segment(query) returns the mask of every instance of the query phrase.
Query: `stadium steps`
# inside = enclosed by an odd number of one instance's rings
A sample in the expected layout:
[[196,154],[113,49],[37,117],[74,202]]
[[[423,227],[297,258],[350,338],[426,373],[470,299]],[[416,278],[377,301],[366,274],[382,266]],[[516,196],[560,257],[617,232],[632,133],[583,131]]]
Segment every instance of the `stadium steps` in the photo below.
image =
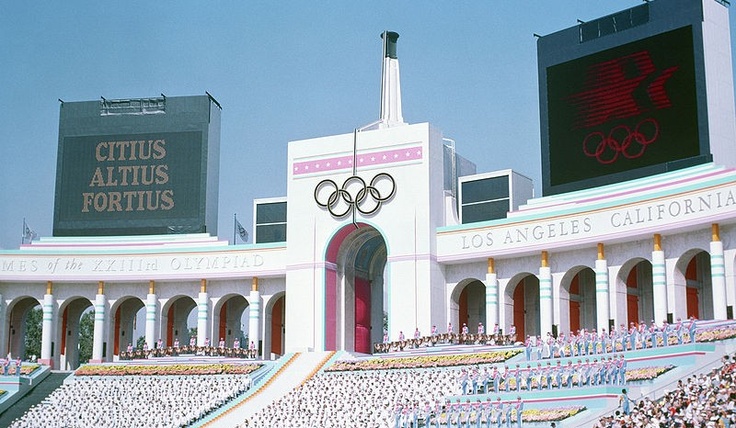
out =
[[0,427],[6,427],[10,425],[12,421],[21,416],[29,409],[36,404],[40,403],[59,387],[70,374],[70,372],[58,372],[54,371],[25,395],[4,412],[0,416]]
[[251,391],[240,398],[239,402],[233,403],[221,412],[217,412],[194,427],[235,427],[259,411],[301,385],[316,374],[334,356],[335,352],[309,352],[304,353],[287,354],[282,359],[284,364],[277,364],[276,370],[270,377],[266,376],[263,383],[254,385]]

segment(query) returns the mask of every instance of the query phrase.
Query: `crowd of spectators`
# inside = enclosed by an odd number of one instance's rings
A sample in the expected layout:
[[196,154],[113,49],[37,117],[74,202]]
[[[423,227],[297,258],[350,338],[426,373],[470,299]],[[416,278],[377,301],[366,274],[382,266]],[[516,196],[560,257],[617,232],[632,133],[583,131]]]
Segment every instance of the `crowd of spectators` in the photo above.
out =
[[90,376],[76,377],[73,382],[63,384],[44,400],[11,423],[10,428],[95,427],[117,428],[140,427],[164,428],[187,426],[251,387],[251,378],[247,375],[195,376]]
[[240,428],[253,427],[269,428],[286,427],[294,428],[307,427],[363,427],[372,428],[395,427],[397,414],[426,408],[439,409],[446,405],[444,397],[457,395],[461,392],[456,381],[456,371],[445,369],[407,369],[388,371],[384,370],[341,373],[320,373],[283,397],[271,403],[265,408],[240,424]]
[[428,347],[448,344],[504,346],[515,345],[517,338],[515,326],[511,326],[508,333],[505,335],[496,323],[492,331],[486,332],[482,323],[479,323],[475,332],[471,331],[465,322],[459,332],[455,332],[451,323],[449,323],[446,332],[440,333],[436,325],[432,327],[430,335],[422,335],[418,328],[414,332],[413,337],[408,337],[400,330],[397,340],[390,340],[387,332],[384,332],[383,342],[374,344],[373,350],[374,354],[401,351],[423,347]]
[[[503,401],[500,397],[492,401],[489,395],[507,391],[521,392],[541,389],[583,387],[595,385],[624,385],[626,381],[626,362],[622,355],[599,360],[553,365],[531,367],[523,368],[518,365],[514,369],[505,365],[499,370],[497,365],[469,366],[454,368],[428,368],[385,370],[368,370],[344,372],[325,372],[317,375],[241,424],[240,428],[269,427],[362,426],[374,427],[463,426],[480,422],[492,427],[491,423],[516,424],[523,408],[522,400]],[[464,397],[458,401],[448,401],[445,397]]]
[[612,415],[599,419],[593,428],[611,428],[634,427],[656,428],[663,427],[690,428],[732,427],[736,425],[736,362],[733,356],[724,356],[722,365],[708,372],[679,380],[675,389],[665,394],[662,398],[654,400],[646,397],[634,401],[623,388],[619,401],[619,409]]

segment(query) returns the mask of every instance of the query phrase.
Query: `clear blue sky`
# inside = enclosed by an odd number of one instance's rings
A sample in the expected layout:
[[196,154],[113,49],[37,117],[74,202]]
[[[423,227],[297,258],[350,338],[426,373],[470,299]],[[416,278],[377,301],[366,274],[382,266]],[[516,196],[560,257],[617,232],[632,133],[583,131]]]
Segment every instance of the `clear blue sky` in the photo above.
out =
[[0,2],[0,226],[0,249],[19,248],[23,217],[40,236],[51,236],[58,136],[59,102],[156,96],[162,93],[172,96],[211,94],[223,105],[220,168],[219,237],[232,240],[232,220],[234,212],[249,231],[252,227],[252,201],[256,198],[286,196],[287,146],[288,141],[345,133],[378,119],[381,60],[380,32],[390,30],[401,34],[398,43],[404,119],[409,123],[430,122],[455,142],[459,153],[477,164],[479,173],[510,168],[534,179],[538,190],[541,176],[536,47],[533,33],[544,35],[575,25],[577,19],[588,20],[642,3],[628,0],[433,1],[324,1],[120,2],[71,0],[62,2]]

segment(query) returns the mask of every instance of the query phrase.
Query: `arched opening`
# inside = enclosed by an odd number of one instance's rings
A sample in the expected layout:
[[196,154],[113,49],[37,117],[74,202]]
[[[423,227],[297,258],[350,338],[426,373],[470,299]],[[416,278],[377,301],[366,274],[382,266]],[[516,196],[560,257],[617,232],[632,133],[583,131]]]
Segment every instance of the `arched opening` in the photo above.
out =
[[507,320],[511,320],[511,325],[515,327],[517,340],[522,341],[528,336],[539,336],[541,333],[540,310],[539,291],[539,280],[534,274],[526,273],[512,278],[507,287],[505,298],[506,302]]
[[6,346],[7,352],[14,356],[20,355],[25,359],[30,359],[34,356],[40,359],[42,331],[42,308],[39,301],[31,297],[23,297],[11,303],[10,303],[6,315],[7,319],[5,324],[8,328],[6,336],[7,340]]
[[[562,280],[562,285],[560,291],[561,296],[560,315],[561,320],[568,319],[569,332],[576,332],[582,328],[589,330],[595,330],[597,327],[597,306],[595,277],[595,273],[590,267],[577,267],[569,271]],[[564,331],[565,324],[561,323],[560,328]],[[567,305],[563,304],[567,300]]]
[[652,264],[647,260],[638,259],[622,265],[621,275],[626,285],[627,295],[627,321],[629,324],[644,321],[648,323],[654,318],[654,308],[652,274]]
[[684,279],[685,295],[686,306],[685,311],[686,318],[693,317],[700,319],[712,319],[714,316],[713,309],[714,305],[708,303],[713,301],[713,295],[711,275],[711,271],[710,254],[701,250],[696,250],[684,254],[677,264],[677,270],[680,277]]
[[[109,337],[113,337],[113,345],[112,353],[113,359],[117,359],[121,353],[126,351],[128,346],[137,347],[138,343],[138,336],[143,336],[145,333],[145,305],[141,299],[133,296],[126,296],[115,301],[111,308],[112,318],[111,327],[112,331]],[[109,353],[109,351],[102,354],[104,355]]]
[[285,315],[286,311],[285,304],[285,296],[283,295],[274,302],[271,311],[271,353],[278,355],[282,355],[284,351],[285,323]]
[[92,303],[86,298],[77,297],[75,298],[66,299],[60,308],[61,328],[60,332],[61,336],[60,345],[60,367],[66,370],[74,370],[78,368],[80,364],[87,363],[91,357],[94,326],[94,309]]
[[480,280],[474,279],[460,281],[452,295],[452,306],[457,308],[457,318],[451,317],[451,322],[458,327],[454,331],[459,334],[465,324],[471,334],[475,334],[480,323],[485,323],[486,317],[486,290],[485,286]]
[[383,276],[387,258],[387,250],[385,240],[375,228],[361,223],[357,228],[351,224],[340,229],[329,243],[326,254],[327,267],[325,278],[325,349],[330,350],[340,349],[362,353],[372,353],[372,343],[381,341],[383,334]]
[[211,338],[210,343],[216,345],[218,340],[208,336],[210,332],[197,332],[197,304],[193,298],[188,296],[181,295],[169,298],[162,308],[162,321],[161,319],[162,333],[160,338],[165,346],[173,346],[174,339],[178,339],[181,345],[188,344],[191,337],[204,333],[206,338]]
[[243,322],[243,316],[247,311],[249,305],[245,297],[239,294],[229,294],[220,298],[214,308],[214,319],[217,331],[216,335],[219,339],[224,340],[226,347],[232,347],[237,338],[241,347],[247,347],[246,334],[245,332],[247,324]]

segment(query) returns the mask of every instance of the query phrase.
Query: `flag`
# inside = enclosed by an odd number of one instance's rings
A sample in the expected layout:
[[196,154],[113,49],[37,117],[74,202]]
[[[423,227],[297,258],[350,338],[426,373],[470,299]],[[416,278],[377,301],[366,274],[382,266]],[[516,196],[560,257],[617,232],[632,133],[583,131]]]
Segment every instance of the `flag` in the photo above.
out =
[[24,218],[23,223],[23,227],[22,244],[26,243],[26,240],[28,243],[32,243],[33,239],[34,239],[38,238],[38,234],[29,227]]
[[249,238],[248,232],[236,218],[235,221],[237,234],[239,235],[243,242],[248,242],[248,238]]

